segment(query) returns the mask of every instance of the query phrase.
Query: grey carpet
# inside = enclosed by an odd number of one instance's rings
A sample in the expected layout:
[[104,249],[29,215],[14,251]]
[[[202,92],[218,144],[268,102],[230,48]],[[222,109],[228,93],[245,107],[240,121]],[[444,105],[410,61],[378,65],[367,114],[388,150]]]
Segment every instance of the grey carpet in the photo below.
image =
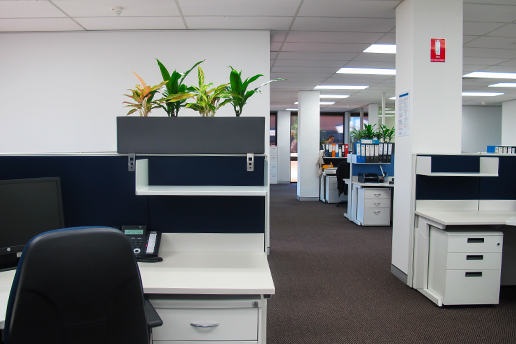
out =
[[392,227],[363,227],[353,224],[343,216],[344,208],[320,202],[301,202],[296,199],[296,184],[284,185],[271,185],[271,252],[269,262],[276,289],[268,304],[267,344],[354,343],[516,343],[516,287],[501,287],[500,305],[494,306],[452,306],[440,308],[414,289],[410,288],[390,273]]

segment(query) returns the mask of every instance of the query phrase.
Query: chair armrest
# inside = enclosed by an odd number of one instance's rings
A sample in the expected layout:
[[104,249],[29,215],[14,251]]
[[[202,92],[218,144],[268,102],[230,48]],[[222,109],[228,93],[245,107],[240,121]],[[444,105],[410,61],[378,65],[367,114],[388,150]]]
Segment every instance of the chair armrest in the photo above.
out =
[[146,318],[148,326],[152,328],[154,327],[158,327],[163,325],[163,322],[159,315],[149,300],[145,300],[145,310]]

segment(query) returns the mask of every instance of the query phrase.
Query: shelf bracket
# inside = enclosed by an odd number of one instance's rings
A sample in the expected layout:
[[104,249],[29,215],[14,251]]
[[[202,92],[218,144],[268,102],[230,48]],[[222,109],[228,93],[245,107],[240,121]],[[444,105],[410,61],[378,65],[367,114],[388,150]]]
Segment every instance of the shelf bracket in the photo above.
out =
[[247,157],[246,161],[247,169],[248,172],[253,172],[254,170],[254,153],[247,153]]
[[134,172],[136,170],[135,157],[135,153],[129,153],[128,156],[128,171],[130,172]]

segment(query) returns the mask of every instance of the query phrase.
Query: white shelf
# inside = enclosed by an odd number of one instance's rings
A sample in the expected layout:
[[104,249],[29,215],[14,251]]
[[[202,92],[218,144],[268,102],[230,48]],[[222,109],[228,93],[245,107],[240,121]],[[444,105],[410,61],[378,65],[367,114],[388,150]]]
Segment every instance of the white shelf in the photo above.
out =
[[149,185],[148,159],[140,159],[136,161],[136,172],[135,185],[136,195],[156,196],[160,195],[165,196],[266,196],[268,191],[267,182],[266,180],[262,186],[226,186],[204,185]]
[[150,196],[154,195],[175,196],[266,196],[267,192],[266,187],[262,186],[186,186],[170,186],[166,185],[154,186],[149,186],[137,187],[136,192],[137,195],[146,195]]
[[499,161],[498,157],[479,157],[479,172],[431,172],[431,156],[417,156],[416,170],[416,174],[421,175],[440,177],[456,177],[454,176],[463,177],[498,177],[498,169]]

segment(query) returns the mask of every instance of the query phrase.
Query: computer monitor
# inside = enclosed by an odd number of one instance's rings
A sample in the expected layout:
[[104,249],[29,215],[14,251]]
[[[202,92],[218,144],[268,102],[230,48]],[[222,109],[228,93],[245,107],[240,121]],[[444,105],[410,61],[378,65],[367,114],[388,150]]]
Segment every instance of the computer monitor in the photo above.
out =
[[[0,180],[0,268],[7,268],[3,264],[12,264],[17,252],[21,252],[30,239],[43,232],[63,228],[64,221],[60,177],[47,177],[39,178],[8,180]],[[5,255],[11,255],[10,259]]]

